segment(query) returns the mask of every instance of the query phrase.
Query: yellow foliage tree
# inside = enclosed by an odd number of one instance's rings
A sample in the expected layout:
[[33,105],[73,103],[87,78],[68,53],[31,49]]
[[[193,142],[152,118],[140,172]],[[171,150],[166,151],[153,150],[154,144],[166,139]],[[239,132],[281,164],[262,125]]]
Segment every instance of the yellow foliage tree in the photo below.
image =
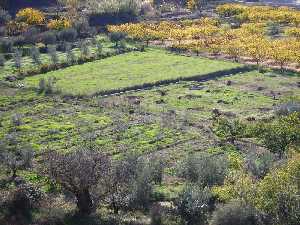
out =
[[47,25],[47,28],[50,29],[56,30],[60,30],[64,29],[69,28],[71,27],[71,23],[68,19],[64,18],[62,18],[58,19],[50,20]]
[[21,9],[16,15],[16,21],[21,22],[23,22],[29,25],[39,25],[43,24],[45,20],[45,16],[44,15],[41,11],[31,8],[24,8],[26,9]]

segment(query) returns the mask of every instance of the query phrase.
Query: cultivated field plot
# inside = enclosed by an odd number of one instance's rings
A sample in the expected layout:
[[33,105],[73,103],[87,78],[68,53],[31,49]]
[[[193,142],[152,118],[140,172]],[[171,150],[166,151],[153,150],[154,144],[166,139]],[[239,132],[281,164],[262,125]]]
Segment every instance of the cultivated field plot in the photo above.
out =
[[[300,90],[297,83],[300,79],[298,75],[288,76],[272,73],[260,73],[254,71],[246,73],[239,74],[224,78],[207,82],[182,82],[173,85],[136,92],[121,96],[87,98],[83,100],[62,99],[58,96],[44,96],[28,90],[20,90],[2,87],[0,93],[0,107],[1,119],[0,140],[6,135],[16,135],[20,143],[32,145],[37,152],[46,149],[53,149],[61,151],[71,151],[79,142],[92,140],[103,149],[113,155],[120,155],[129,149],[139,154],[146,154],[159,151],[162,155],[172,150],[172,154],[166,154],[170,161],[185,156],[187,152],[202,149],[207,149],[215,144],[214,134],[210,131],[213,109],[218,109],[223,116],[245,120],[249,118],[261,119],[272,116],[275,108],[283,102],[300,100]],[[20,123],[16,129],[14,123],[17,119]]]
[[[0,68],[0,79],[2,79],[7,76],[10,75],[17,74],[18,72],[14,65],[14,59],[10,59],[5,62],[5,63],[4,67]],[[116,52],[115,45],[105,36],[97,36],[96,39],[101,41],[102,49],[103,47],[102,52],[103,54]],[[37,67],[36,66],[33,62],[32,58],[29,56],[25,56],[21,58],[22,70],[31,70]],[[42,64],[51,64],[51,62],[49,54],[45,53],[41,53],[40,58]],[[60,62],[67,62],[67,52],[57,51],[57,55],[59,63]],[[73,54],[78,58],[80,55],[80,47],[76,47],[72,49]],[[90,54],[95,54],[97,50],[95,46],[90,46],[89,49],[90,50]],[[126,44],[127,47],[132,48],[133,46],[127,43]]]
[[101,91],[114,90],[140,85],[147,83],[154,83],[163,80],[174,79],[182,77],[187,77],[231,69],[241,66],[237,63],[200,58],[189,57],[172,54],[160,49],[151,49],[144,52],[133,52],[81,65],[74,66],[64,69],[26,78],[24,82],[26,87],[37,87],[41,78],[47,79],[51,77],[55,78],[55,87],[64,94],[81,95],[91,95]]

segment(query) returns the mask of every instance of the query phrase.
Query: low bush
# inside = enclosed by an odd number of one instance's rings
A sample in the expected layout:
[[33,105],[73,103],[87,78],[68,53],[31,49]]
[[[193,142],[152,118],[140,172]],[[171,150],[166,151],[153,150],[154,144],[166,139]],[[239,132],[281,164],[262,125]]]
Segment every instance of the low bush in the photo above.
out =
[[55,32],[51,31],[48,31],[41,33],[38,38],[39,42],[44,43],[46,45],[51,45],[56,44],[57,39],[56,34]]
[[56,45],[52,45],[48,46],[48,53],[50,57],[50,59],[53,65],[57,65],[59,61],[56,49]]
[[35,46],[33,46],[30,50],[31,54],[31,58],[32,58],[34,64],[39,65],[41,64],[41,61],[39,49]]
[[259,223],[259,219],[258,217],[255,209],[249,206],[248,206],[241,202],[237,201],[233,201],[220,207],[213,213],[211,225],[258,225]]
[[2,38],[0,41],[0,45],[1,53],[9,53],[13,52],[13,41],[9,39],[5,38]]
[[59,18],[61,19],[54,19],[49,21],[47,25],[47,27],[48,29],[61,30],[69,28],[71,28],[71,23],[68,19],[64,18]]
[[136,21],[138,16],[140,15],[141,9],[141,1],[139,0],[106,0],[108,1],[95,0],[95,4],[91,4],[91,11],[94,12],[90,15],[90,19],[89,23],[92,25],[101,25],[121,23]]
[[6,31],[9,36],[19,35],[25,32],[26,32],[26,31],[29,27],[29,25],[23,22],[17,22],[13,20],[14,21],[9,21],[6,25]]
[[15,52],[13,56],[14,62],[14,67],[20,72],[22,65],[22,51],[18,49],[16,50],[15,51]]
[[207,224],[208,213],[211,207],[212,201],[212,195],[209,189],[205,188],[206,189],[202,189],[198,186],[191,185],[187,185],[184,189],[179,195],[178,199],[175,200],[175,205],[177,209],[177,211],[180,217],[189,225],[203,225]]
[[4,67],[5,65],[5,61],[6,61],[4,56],[2,55],[4,54],[0,54],[0,67]]
[[294,112],[300,112],[300,102],[289,102],[282,104],[276,107],[275,110],[277,115],[282,116],[286,116]]
[[14,47],[15,45],[18,49],[19,48],[23,47],[26,43],[25,37],[23,35],[19,35],[19,36],[14,37],[13,41],[14,39]]
[[88,22],[89,21],[83,20],[81,21],[76,21],[74,24],[74,29],[76,29],[79,38],[84,39],[90,37],[92,37],[96,35],[97,31],[95,27],[91,27]]
[[59,41],[72,42],[76,41],[76,39],[78,35],[77,31],[73,28],[67,28],[69,29],[64,29],[59,32],[58,35],[58,39]]
[[75,55],[73,51],[72,52],[72,47],[70,43],[66,43],[66,57],[67,61],[69,64],[70,65],[71,65],[75,64],[77,60]]
[[121,40],[123,40],[126,36],[126,34],[121,32],[113,32],[111,33],[110,34],[110,40],[115,43],[115,46],[118,47]]
[[9,12],[3,9],[0,9],[0,25],[3,25],[7,23],[7,22],[11,20],[11,16],[10,16]]
[[40,29],[39,29],[35,27],[30,27],[23,35],[25,39],[26,44],[35,44],[37,42],[39,33],[40,33]]
[[239,121],[240,120],[235,120],[231,121],[227,119],[223,118],[220,118],[216,120],[214,124],[214,131],[217,136],[223,141],[232,143],[233,145],[235,141],[235,140],[240,137],[243,137],[245,133],[246,125]]
[[90,51],[90,44],[88,40],[83,40],[85,41],[81,41],[80,44],[80,48],[81,58],[87,58],[89,57],[91,52]]
[[192,154],[184,161],[182,165],[179,169],[179,175],[184,178],[191,182],[196,183],[203,187],[210,187],[214,185],[221,185],[226,177],[228,165],[227,158],[222,155],[215,155],[207,153],[201,153],[199,154]]
[[22,223],[27,223],[31,221],[32,217],[32,211],[33,209],[38,207],[40,202],[42,199],[42,194],[40,190],[30,185],[24,183],[20,185],[19,184],[17,188],[16,189],[10,192],[8,197],[5,203],[6,213],[5,217],[7,221],[11,221],[12,223],[10,224],[20,224],[18,223],[14,223],[14,221],[22,221]]

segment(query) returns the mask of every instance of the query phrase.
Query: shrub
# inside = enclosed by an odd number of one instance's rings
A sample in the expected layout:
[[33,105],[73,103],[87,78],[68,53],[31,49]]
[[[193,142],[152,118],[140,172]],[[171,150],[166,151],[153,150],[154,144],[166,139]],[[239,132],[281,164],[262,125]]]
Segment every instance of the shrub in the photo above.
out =
[[69,42],[73,42],[76,41],[77,36],[78,34],[76,30],[72,28],[68,28],[68,29],[61,30],[58,34],[58,39],[61,41]]
[[34,64],[39,65],[41,64],[40,52],[38,48],[35,46],[34,46],[30,49],[31,53],[31,57],[33,61]]
[[131,209],[148,209],[150,205],[151,197],[153,190],[152,181],[151,170],[148,165],[143,165],[143,164],[142,164],[139,169],[138,167],[137,176],[132,187],[132,191],[130,195],[130,202],[129,204]]
[[277,106],[275,110],[277,115],[282,116],[286,116],[292,113],[296,112],[300,112],[300,103],[296,102],[289,102],[287,103],[282,104],[278,106]]
[[219,5],[216,9],[217,12],[220,16],[225,17],[235,16],[240,14],[243,13],[246,7],[242,5],[234,4],[222,4],[224,5]]
[[55,45],[51,45],[49,46],[48,47],[48,53],[50,57],[50,59],[53,65],[57,65],[59,61],[56,49],[56,46]]
[[9,21],[6,25],[6,30],[8,35],[12,36],[14,35],[18,35],[23,33],[26,32],[26,31],[29,27],[29,25],[23,22]]
[[52,31],[48,31],[41,33],[38,38],[39,42],[41,42],[45,44],[46,45],[50,45],[55,44],[57,40],[56,33]]
[[237,201],[233,201],[220,207],[216,210],[214,211],[211,224],[214,225],[258,225],[259,223],[258,217],[256,212],[254,208],[248,206],[241,202]]
[[19,149],[18,145],[19,144],[15,143],[12,145],[6,147],[9,149],[4,149],[6,150],[1,153],[1,163],[11,174],[11,179],[14,180],[16,179],[18,170],[23,170],[31,167],[34,154],[33,150],[31,148],[27,147],[22,147],[22,149]]
[[287,116],[282,116],[277,119],[271,123],[263,123],[259,124],[256,132],[259,136],[265,146],[272,152],[277,154],[281,157],[291,146],[295,146],[299,145],[300,139],[300,132],[299,128],[300,124],[300,113],[296,112],[291,114]]
[[101,56],[103,51],[103,47],[100,41],[97,41],[96,46],[96,53],[99,58]]
[[76,30],[78,34],[79,38],[83,39],[85,38],[92,37],[96,35],[97,31],[95,30],[96,28],[90,26],[88,22],[85,20],[81,21],[77,21],[74,23],[74,27]]
[[163,225],[163,216],[161,210],[160,212],[160,207],[156,205],[152,206],[150,213],[151,219],[151,224],[149,225]]
[[125,158],[117,161],[114,161],[111,168],[109,176],[107,178],[105,188],[106,188],[104,192],[107,193],[105,197],[105,201],[114,212],[116,215],[120,209],[128,209],[130,201],[130,196],[132,192],[132,187],[135,180],[137,176],[137,172],[138,158],[136,155],[127,155]]
[[110,34],[110,38],[112,42],[114,42],[116,47],[118,47],[120,41],[124,39],[126,36],[127,35],[121,32],[113,32],[111,33]]
[[140,14],[142,1],[138,0],[108,0],[104,1],[100,0],[97,0],[93,2],[96,4],[90,4],[91,10],[93,13],[90,17],[90,24],[94,25],[98,24],[102,25],[106,24],[119,23],[124,23],[137,20],[138,15]]
[[270,215],[274,221],[273,224],[279,224],[294,225],[299,224],[300,212],[300,196],[299,198],[300,185],[299,181],[300,177],[300,154],[296,154],[290,158],[286,164],[278,168],[276,168],[264,177],[264,179],[259,182],[258,186],[257,195],[255,201],[255,207],[257,208],[265,214]]
[[1,55],[0,53],[0,67],[4,67],[5,65],[5,58],[2,53]]
[[66,52],[67,62],[72,65],[72,64],[76,63],[76,57],[73,51],[72,50],[71,44],[70,43],[66,43]]
[[200,187],[192,185],[187,185],[184,189],[179,195],[178,199],[176,199],[174,203],[181,218],[189,224],[191,225],[193,224],[197,224],[202,225],[207,224],[207,215],[210,208],[210,206],[212,199],[212,195],[209,189],[206,188],[202,189]]
[[35,27],[32,27],[28,28],[26,32],[23,35],[25,39],[25,42],[28,44],[35,44],[37,42],[39,33],[40,33],[40,29],[39,29]]
[[150,161],[151,176],[155,184],[161,184],[163,179],[163,174],[165,166],[165,164],[163,160],[161,158],[155,157],[156,158],[151,158]]
[[0,9],[0,25],[3,25],[7,23],[7,22],[11,20],[11,16],[10,16],[9,12],[3,9]]
[[16,15],[16,20],[19,22],[24,22],[29,25],[38,25],[43,24],[44,20],[45,22],[45,17],[43,13],[41,11],[31,8],[26,8],[18,11]]
[[280,24],[275,22],[268,22],[267,25],[267,34],[271,36],[274,35],[278,35],[280,32]]
[[71,27],[71,23],[68,19],[64,18],[62,18],[58,19],[50,20],[47,25],[48,30],[49,29],[60,30],[66,29]]
[[39,93],[51,94],[54,93],[54,79],[51,77],[50,77],[46,80],[45,78],[41,78],[39,81],[39,88],[38,86]]
[[246,160],[245,164],[247,171],[251,172],[254,176],[260,179],[264,177],[270,170],[275,161],[275,158],[273,154],[269,152],[266,152],[258,156],[256,153],[249,155],[248,156]]
[[13,39],[14,41],[14,46],[18,47],[19,48],[23,47],[26,43],[25,38],[24,36],[20,35],[18,36],[17,36]]
[[89,43],[90,45],[89,41],[85,40],[80,43],[80,47],[81,57],[84,58],[88,58],[90,56],[90,52]]
[[185,162],[183,164],[179,171],[179,175],[187,179],[191,182],[197,183],[203,187],[208,186],[210,187],[214,185],[218,185],[222,184],[226,176],[227,172],[228,165],[227,160],[224,156],[208,154],[209,153],[201,153],[189,155]]
[[285,30],[285,34],[290,37],[293,37],[297,39],[300,39],[300,28],[294,27],[290,27],[292,28],[288,28]]
[[[14,190],[10,192],[7,201],[5,202],[6,210],[7,208],[6,218],[8,221],[21,221],[24,223],[29,223],[32,218],[32,209],[37,208],[42,198],[42,194],[40,190],[28,184],[22,183]],[[16,223],[12,222],[12,225]]]
[[217,136],[221,138],[222,141],[227,141],[233,144],[237,138],[241,137],[244,135],[246,126],[238,120],[235,120],[231,121],[226,119],[220,118],[214,124],[214,131]]
[[9,53],[13,52],[13,42],[11,40],[6,38],[2,38],[0,41],[0,46],[2,54],[3,53]]
[[14,114],[11,119],[12,125],[16,127],[19,126],[23,125],[22,124],[22,116],[19,114]]
[[15,52],[13,56],[14,62],[14,64],[15,68],[19,70],[19,72],[20,72],[22,65],[22,54],[21,50],[17,49],[16,51],[15,49]]

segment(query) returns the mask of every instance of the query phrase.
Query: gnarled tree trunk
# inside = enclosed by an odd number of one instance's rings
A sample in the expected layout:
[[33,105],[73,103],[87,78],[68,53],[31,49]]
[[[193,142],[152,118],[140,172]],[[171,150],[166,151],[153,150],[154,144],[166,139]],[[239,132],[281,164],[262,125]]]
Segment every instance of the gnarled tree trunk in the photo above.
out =
[[79,210],[79,214],[84,215],[90,215],[92,213],[93,209],[93,202],[90,194],[88,189],[83,189],[85,190],[81,190],[76,194],[77,202],[77,206]]

